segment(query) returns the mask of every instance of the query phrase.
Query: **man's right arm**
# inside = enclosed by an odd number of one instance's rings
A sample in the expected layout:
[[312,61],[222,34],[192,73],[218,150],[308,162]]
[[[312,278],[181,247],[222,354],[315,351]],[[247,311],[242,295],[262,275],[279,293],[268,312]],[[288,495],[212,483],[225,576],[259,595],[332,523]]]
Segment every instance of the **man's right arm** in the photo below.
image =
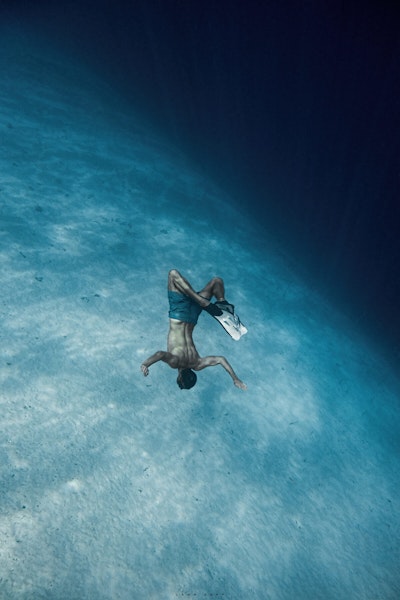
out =
[[167,362],[172,368],[174,358],[172,354],[168,352],[162,351],[157,351],[143,362],[141,366],[141,370],[144,376],[149,376],[149,367],[159,361]]

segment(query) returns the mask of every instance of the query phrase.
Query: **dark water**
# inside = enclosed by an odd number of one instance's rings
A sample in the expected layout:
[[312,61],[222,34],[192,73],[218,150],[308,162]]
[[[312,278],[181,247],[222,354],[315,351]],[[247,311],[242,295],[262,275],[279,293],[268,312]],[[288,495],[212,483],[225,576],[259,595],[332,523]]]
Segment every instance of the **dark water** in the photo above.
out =
[[68,53],[72,53],[125,96],[135,111],[139,110],[173,143],[184,150],[205,174],[214,178],[244,212],[250,213],[260,226],[260,238],[250,243],[262,246],[264,237],[275,235],[298,262],[298,267],[313,284],[323,290],[353,316],[356,324],[380,341],[395,361],[399,356],[400,244],[399,240],[400,76],[400,11],[387,2],[364,3],[358,10],[341,2],[282,2],[204,1],[200,2],[139,0],[82,2],[36,2],[29,6],[22,2],[3,2],[2,20],[25,23]]

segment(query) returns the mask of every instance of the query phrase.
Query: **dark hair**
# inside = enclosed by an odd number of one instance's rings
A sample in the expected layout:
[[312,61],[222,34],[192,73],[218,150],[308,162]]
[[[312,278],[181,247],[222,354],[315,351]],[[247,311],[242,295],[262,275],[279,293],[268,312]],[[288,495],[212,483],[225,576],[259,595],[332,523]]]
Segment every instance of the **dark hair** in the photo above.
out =
[[177,383],[181,390],[182,389],[190,389],[196,384],[197,378],[196,374],[190,369],[182,369],[179,374],[177,379]]

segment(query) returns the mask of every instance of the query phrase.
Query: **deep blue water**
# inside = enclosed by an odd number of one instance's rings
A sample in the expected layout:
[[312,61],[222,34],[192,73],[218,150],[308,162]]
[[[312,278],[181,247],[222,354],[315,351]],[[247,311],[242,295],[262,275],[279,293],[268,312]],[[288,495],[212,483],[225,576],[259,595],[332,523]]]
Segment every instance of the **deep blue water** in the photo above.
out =
[[394,360],[399,353],[400,245],[399,239],[400,209],[399,197],[400,61],[399,11],[389,3],[364,3],[356,8],[341,2],[249,2],[226,0],[197,2],[141,0],[129,1],[84,0],[77,2],[3,2],[2,19],[25,23],[96,71],[110,86],[119,90],[135,110],[149,118],[155,127],[228,192],[241,209],[255,218],[260,227],[260,238],[251,242],[262,246],[264,238],[274,235],[293,253],[304,276],[352,314],[360,327],[389,347]]

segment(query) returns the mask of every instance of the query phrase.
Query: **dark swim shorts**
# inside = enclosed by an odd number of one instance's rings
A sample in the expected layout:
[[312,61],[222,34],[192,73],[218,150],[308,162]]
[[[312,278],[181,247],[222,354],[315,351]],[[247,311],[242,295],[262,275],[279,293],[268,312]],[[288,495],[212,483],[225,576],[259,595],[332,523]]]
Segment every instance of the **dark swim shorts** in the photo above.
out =
[[183,294],[168,290],[169,309],[169,318],[175,319],[193,324],[197,324],[198,318],[202,310],[202,307],[189,297]]

